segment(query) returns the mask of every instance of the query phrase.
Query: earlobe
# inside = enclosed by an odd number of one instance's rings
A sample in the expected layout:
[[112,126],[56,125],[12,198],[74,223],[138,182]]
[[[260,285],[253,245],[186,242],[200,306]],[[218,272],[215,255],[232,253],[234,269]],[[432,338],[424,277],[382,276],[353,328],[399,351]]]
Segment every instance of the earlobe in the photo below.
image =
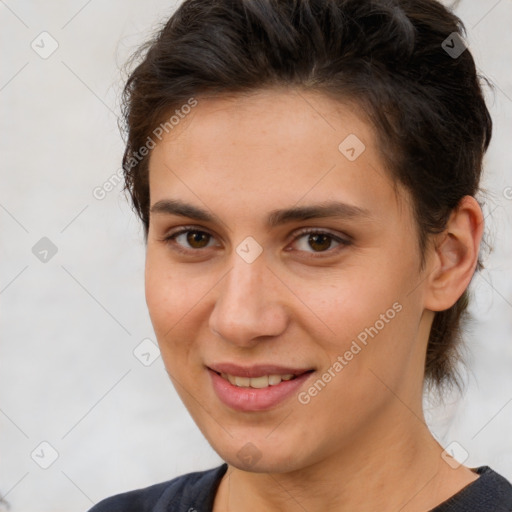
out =
[[479,249],[483,231],[483,217],[481,208],[473,196],[464,196],[451,214],[444,231],[435,237],[430,266],[425,298],[425,308],[434,311],[442,311],[450,308],[460,297],[469,285],[476,268],[478,260]]

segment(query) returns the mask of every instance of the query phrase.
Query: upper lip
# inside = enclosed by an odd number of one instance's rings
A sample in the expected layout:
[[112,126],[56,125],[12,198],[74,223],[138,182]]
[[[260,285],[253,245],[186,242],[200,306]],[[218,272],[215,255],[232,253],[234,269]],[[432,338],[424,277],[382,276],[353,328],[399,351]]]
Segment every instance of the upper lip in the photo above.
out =
[[234,376],[253,378],[269,375],[283,375],[292,374],[296,376],[314,370],[310,368],[301,368],[280,366],[272,364],[265,364],[246,366],[242,366],[232,363],[226,363],[209,364],[208,368],[218,373],[222,374],[222,373]]

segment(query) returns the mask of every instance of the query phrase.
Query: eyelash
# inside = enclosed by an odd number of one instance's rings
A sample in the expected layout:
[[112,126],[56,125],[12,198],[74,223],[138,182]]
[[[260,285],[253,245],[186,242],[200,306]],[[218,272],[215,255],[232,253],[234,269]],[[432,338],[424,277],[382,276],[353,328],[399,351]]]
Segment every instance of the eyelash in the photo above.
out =
[[[339,245],[334,248],[330,248],[323,251],[309,253],[309,257],[314,258],[330,256],[347,246],[351,245],[351,240],[337,236],[330,232],[316,228],[304,228],[297,232],[291,243],[295,242],[306,235],[312,234],[323,235],[327,236],[333,241],[338,243]],[[174,247],[171,247],[178,252],[184,254],[189,255],[194,253],[197,254],[210,247],[208,247],[197,249],[186,249],[176,242],[176,238],[184,233],[195,232],[205,234],[211,237],[208,244],[213,236],[209,232],[194,226],[185,226],[169,234],[160,240]],[[307,251],[298,251],[301,252],[309,252]]]

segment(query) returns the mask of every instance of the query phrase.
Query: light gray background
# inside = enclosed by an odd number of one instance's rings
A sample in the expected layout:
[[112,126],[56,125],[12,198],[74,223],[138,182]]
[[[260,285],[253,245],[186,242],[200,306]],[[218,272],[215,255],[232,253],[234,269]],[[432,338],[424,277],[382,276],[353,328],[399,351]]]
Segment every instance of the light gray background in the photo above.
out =
[[[166,375],[160,357],[146,367],[132,353],[143,339],[155,339],[145,305],[143,282],[144,250],[142,231],[118,186],[99,201],[92,192],[118,172],[123,146],[116,124],[122,80],[119,69],[128,56],[176,8],[173,2],[158,0],[23,1],[1,0],[0,11],[2,56],[0,73],[1,131],[1,185],[0,189],[1,261],[0,283],[2,347],[0,362],[0,492],[7,495],[12,511],[35,512],[83,511],[107,495],[156,483],[190,471],[210,468],[221,462],[187,414]],[[487,228],[496,250],[486,261],[487,270],[473,280],[475,321],[468,339],[470,374],[465,396],[428,411],[429,423],[444,446],[455,440],[468,452],[467,466],[489,465],[512,480],[512,220],[512,169],[510,151],[512,131],[512,4],[510,0],[463,0],[456,9],[468,27],[468,41],[481,71],[495,83],[495,94],[488,97],[495,125],[494,138],[486,160]],[[33,254],[32,247],[45,236],[59,249],[45,264]],[[58,42],[58,49],[45,60],[30,47],[33,40],[41,52],[51,48],[49,39],[40,40],[45,30]],[[40,442],[48,442],[60,455],[47,470],[39,466],[51,461],[52,449]]]

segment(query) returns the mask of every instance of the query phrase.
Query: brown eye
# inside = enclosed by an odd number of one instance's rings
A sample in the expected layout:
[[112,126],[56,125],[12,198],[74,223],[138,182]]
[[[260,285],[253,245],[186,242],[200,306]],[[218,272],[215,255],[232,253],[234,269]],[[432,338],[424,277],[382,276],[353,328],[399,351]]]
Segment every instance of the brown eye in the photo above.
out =
[[213,235],[203,230],[193,229],[185,227],[170,234],[163,239],[166,243],[170,245],[173,249],[183,253],[192,254],[195,252],[200,253],[201,249],[205,249],[215,246]]
[[331,255],[351,244],[350,240],[325,231],[312,228],[308,228],[300,232],[294,241],[295,248],[300,252],[309,253],[310,256],[321,255],[326,252],[326,256]]
[[207,246],[211,236],[207,233],[200,231],[188,231],[186,238],[187,242],[190,246],[194,248],[202,248]]
[[326,250],[330,248],[332,241],[332,237],[325,234],[309,234],[308,242],[311,248],[315,249],[315,251],[321,252]]

